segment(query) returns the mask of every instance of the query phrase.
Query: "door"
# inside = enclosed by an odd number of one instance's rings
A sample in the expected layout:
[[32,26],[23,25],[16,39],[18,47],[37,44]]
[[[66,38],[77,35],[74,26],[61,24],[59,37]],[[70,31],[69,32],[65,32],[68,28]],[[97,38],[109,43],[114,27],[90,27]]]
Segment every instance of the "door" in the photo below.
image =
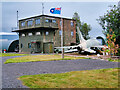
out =
[[40,42],[36,42],[35,47],[35,52],[40,52]]
[[44,53],[53,53],[54,50],[53,43],[44,43],[44,45],[43,49]]

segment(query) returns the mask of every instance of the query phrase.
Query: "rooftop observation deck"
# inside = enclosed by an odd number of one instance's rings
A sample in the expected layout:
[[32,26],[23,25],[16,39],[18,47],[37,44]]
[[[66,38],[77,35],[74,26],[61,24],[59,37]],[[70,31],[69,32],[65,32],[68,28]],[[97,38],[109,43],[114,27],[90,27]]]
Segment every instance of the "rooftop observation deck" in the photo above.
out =
[[42,28],[43,30],[43,28],[47,29],[51,28],[49,29],[57,30],[58,28],[58,16],[57,18],[55,17],[54,17],[43,15],[40,16],[32,17],[24,19],[19,20],[19,30],[15,30],[11,32],[18,32],[27,30],[38,29]]

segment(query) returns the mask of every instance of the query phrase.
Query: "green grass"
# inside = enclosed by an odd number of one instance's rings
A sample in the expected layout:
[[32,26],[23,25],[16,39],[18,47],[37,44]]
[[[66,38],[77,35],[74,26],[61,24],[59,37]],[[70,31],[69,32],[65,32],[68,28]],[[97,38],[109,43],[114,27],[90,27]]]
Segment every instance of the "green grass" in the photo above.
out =
[[0,57],[13,56],[20,56],[27,55],[29,54],[24,54],[12,53],[0,53]]
[[120,62],[120,59],[114,59],[108,58],[108,61],[115,62]]
[[94,70],[78,71],[74,71],[65,73],[53,74],[47,74],[31,75],[25,75],[18,78],[18,79],[22,81],[23,85],[27,86],[31,88],[118,88],[118,69],[101,69],[99,70]]
[[15,63],[26,62],[30,62],[43,61],[49,61],[60,60],[67,60],[80,59],[87,59],[83,57],[77,57],[69,56],[65,56],[64,59],[61,58],[61,55],[34,55],[32,56],[26,56],[22,57],[12,58],[5,61],[7,62],[4,62],[5,64],[10,63]]

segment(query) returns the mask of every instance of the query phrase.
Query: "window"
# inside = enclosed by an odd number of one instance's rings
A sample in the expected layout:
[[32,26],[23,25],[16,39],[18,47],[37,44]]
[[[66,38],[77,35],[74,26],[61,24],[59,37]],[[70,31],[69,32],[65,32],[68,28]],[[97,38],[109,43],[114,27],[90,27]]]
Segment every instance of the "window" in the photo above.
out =
[[28,33],[28,36],[32,36],[33,34],[32,33]]
[[53,21],[49,19],[49,22],[51,22]]
[[60,27],[62,25],[62,21],[60,19]]
[[74,24],[73,21],[71,21],[71,25],[73,28]]
[[52,20],[53,23],[56,23],[56,20]]
[[50,34],[48,33],[50,32],[46,31],[46,35]]
[[62,31],[60,29],[59,31],[59,35],[62,35]]
[[48,23],[50,21],[47,19],[44,21]]
[[36,32],[36,35],[41,35],[41,32]]
[[31,43],[28,43],[28,48],[31,48]]
[[40,19],[36,19],[35,22],[36,25],[40,24]]
[[24,34],[20,35],[24,37],[26,35]]
[[22,23],[21,21],[21,26],[24,27],[25,27],[25,21],[23,21]]
[[74,32],[72,30],[71,32],[71,36],[74,36]]
[[29,21],[28,21],[27,25],[30,26],[34,25],[33,24],[33,21],[31,20]]
[[21,42],[21,48],[23,48],[23,44]]

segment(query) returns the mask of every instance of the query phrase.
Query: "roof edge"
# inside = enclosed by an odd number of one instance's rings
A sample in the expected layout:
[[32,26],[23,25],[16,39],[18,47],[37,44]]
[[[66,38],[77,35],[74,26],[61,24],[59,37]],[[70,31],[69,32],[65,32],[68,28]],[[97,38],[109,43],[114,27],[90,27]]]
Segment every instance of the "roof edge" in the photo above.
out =
[[47,15],[37,15],[39,16],[34,16],[26,18],[20,19],[19,21],[25,20],[33,18],[45,16],[55,18],[57,18],[62,19],[60,18],[64,19],[73,20],[75,19],[64,17],[55,16]]

